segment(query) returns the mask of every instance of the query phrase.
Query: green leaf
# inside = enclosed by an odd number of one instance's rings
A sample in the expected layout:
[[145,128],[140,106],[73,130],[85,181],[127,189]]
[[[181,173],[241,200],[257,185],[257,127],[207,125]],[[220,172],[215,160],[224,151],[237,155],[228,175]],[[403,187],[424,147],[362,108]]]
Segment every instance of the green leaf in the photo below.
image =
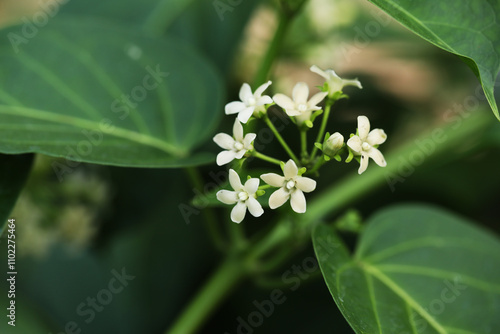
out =
[[433,44],[447,51],[460,56],[473,71],[480,81],[488,101],[496,117],[500,119],[498,108],[494,95],[495,81],[500,70],[500,22],[497,16],[500,11],[500,0],[457,0],[452,3],[432,0],[369,0],[416,34]]
[[2,235],[7,219],[11,218],[9,215],[23,187],[31,169],[33,159],[33,155],[30,154],[26,155],[8,155],[0,154],[0,236]]
[[222,81],[214,69],[192,49],[180,41],[169,38],[152,38],[120,26],[95,20],[71,19],[52,22],[26,43],[19,39],[22,29],[19,25],[3,32],[0,47],[0,120],[2,134],[0,141],[0,152],[9,153],[35,152],[78,161],[111,165],[141,167],[179,167],[206,163],[214,160],[213,154],[190,154],[193,150],[212,135],[222,114],[223,89]]
[[353,257],[349,252],[333,228],[328,226],[318,226],[313,233],[314,248],[326,283],[337,305],[356,333],[397,333],[481,334],[500,332],[500,241],[491,234],[456,216],[438,209],[424,206],[408,205],[385,209],[370,219]]

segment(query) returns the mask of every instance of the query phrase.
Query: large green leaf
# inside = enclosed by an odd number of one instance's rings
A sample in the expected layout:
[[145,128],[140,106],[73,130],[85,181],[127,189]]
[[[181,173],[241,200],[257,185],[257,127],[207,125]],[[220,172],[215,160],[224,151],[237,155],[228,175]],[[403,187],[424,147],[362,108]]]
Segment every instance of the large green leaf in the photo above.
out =
[[222,112],[222,83],[214,69],[183,42],[167,38],[152,38],[125,28],[96,20],[57,20],[42,29],[31,39],[24,41],[23,27],[13,27],[3,32],[0,47],[0,121],[2,132],[0,140],[0,152],[9,153],[34,152],[86,162],[123,166],[146,167],[175,167],[205,163],[213,160],[213,155],[206,153],[191,155],[192,150],[212,135]]
[[481,82],[483,89],[496,117],[500,119],[498,108],[494,95],[495,81],[500,70],[500,22],[498,18],[500,11],[500,0],[461,0],[447,1],[425,0],[369,0],[418,35],[435,45],[445,50],[460,56],[469,65]]
[[23,187],[31,169],[33,159],[33,155],[29,154],[25,155],[8,155],[0,154],[0,236],[1,236],[10,213]]
[[352,257],[333,228],[328,226],[318,226],[313,233],[314,246],[325,281],[336,303],[356,333],[406,333],[473,334],[500,333],[500,241],[489,233],[456,216],[434,208],[413,205],[396,207],[380,212],[370,220]]

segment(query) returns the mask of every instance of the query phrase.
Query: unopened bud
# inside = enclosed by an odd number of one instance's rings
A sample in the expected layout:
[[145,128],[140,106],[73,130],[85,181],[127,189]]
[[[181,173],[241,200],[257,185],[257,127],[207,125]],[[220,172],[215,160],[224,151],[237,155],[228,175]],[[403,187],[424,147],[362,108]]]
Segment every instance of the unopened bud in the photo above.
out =
[[343,146],[344,142],[344,137],[338,132],[336,132],[333,134],[324,142],[323,147],[323,153],[331,157],[335,156]]

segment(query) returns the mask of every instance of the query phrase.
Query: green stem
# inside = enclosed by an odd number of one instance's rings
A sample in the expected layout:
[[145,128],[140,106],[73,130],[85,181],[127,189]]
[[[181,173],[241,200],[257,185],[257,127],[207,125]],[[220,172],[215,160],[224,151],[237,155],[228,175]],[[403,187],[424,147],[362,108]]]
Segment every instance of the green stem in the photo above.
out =
[[254,80],[254,86],[257,87],[264,83],[267,79],[271,69],[273,63],[281,47],[285,36],[292,18],[293,17],[284,13],[279,13],[279,22],[273,38],[260,64],[260,66],[256,73]]
[[161,0],[150,14],[146,20],[143,26],[143,31],[153,35],[162,35],[166,31],[168,27],[174,20],[193,0]]
[[270,157],[254,150],[252,154],[254,156],[262,160],[275,164],[280,165],[280,160]]
[[243,269],[238,259],[226,259],[219,267],[192,301],[173,325],[165,334],[189,334],[197,332],[200,329],[204,322],[237,284],[245,277],[246,273]]
[[[214,211],[212,207],[207,207],[201,210],[204,217],[205,225],[213,242],[215,246],[218,250],[223,250],[227,247],[224,239],[218,226],[218,221]],[[194,167],[187,167],[185,171],[191,183],[199,192],[203,193],[204,189],[204,182],[200,174],[198,169]]]
[[[395,185],[389,184],[389,181],[393,182],[399,178],[406,179],[399,172],[403,160],[409,163],[413,160],[413,155],[417,152],[419,156],[424,155],[427,159],[444,154],[468,141],[468,137],[481,133],[490,124],[490,119],[486,113],[478,111],[467,119],[463,120],[460,127],[456,128],[456,123],[450,124],[420,136],[404,144],[387,156],[387,166],[384,168],[379,167],[372,162],[366,172],[361,175],[353,175],[315,198],[309,206],[307,210],[307,222],[313,222],[323,218],[326,214],[334,212],[364,195],[375,188],[385,183],[395,192]],[[427,154],[418,144],[423,142],[430,142],[436,148],[432,152]],[[442,136],[435,136],[436,131],[442,132]],[[438,140],[434,139],[437,137],[441,138]]]
[[[329,99],[326,103],[322,121],[316,140],[316,142],[321,143],[323,143],[323,138],[328,120],[330,111],[332,106],[334,102]],[[313,161],[316,155],[318,148],[314,145],[310,160]]]
[[321,156],[320,156],[317,161],[315,165],[309,170],[308,169],[307,174],[312,174],[316,172],[322,165],[326,163],[326,160]]
[[301,140],[301,157],[302,159],[306,159],[308,155],[307,150],[307,131],[303,129],[300,130]]
[[285,141],[275,127],[273,123],[272,123],[267,115],[264,115],[263,119],[268,126],[272,131],[282,146],[291,158],[298,164],[300,164],[300,161],[286,143]]

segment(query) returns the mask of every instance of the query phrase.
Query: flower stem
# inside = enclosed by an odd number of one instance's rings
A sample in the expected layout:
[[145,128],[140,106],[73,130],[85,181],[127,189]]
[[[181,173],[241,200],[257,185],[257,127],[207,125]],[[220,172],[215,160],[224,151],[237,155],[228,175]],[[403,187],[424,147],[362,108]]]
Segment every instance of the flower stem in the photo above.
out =
[[263,119],[268,126],[273,132],[276,137],[282,146],[288,154],[296,163],[300,165],[300,161],[286,143],[280,134],[275,127],[273,123],[272,123],[267,115],[266,114],[263,118]]
[[303,159],[307,159],[308,154],[307,149],[307,131],[303,129],[300,130],[301,140],[301,158]]
[[267,79],[273,63],[280,49],[292,18],[292,17],[284,13],[280,13],[278,26],[266,52],[255,75],[254,81],[253,83],[255,87],[259,86],[264,83]]
[[320,156],[315,164],[311,169],[307,171],[307,174],[312,174],[316,172],[322,165],[326,163],[326,160],[321,156]]
[[[328,99],[326,103],[322,121],[316,140],[316,142],[321,143],[323,142],[323,138],[328,120],[331,108],[332,104],[333,105],[334,101]],[[315,145],[311,154],[311,162],[315,157],[318,149]]]
[[[214,244],[217,249],[222,251],[226,248],[226,244],[218,225],[218,221],[214,211],[211,207],[207,207],[201,210],[204,217],[205,225]],[[193,187],[195,187],[198,191],[203,192],[204,190],[204,182],[200,174],[198,169],[194,167],[189,167],[184,169]]]
[[230,292],[242,279],[246,274],[241,265],[239,259],[226,259],[219,267],[207,282],[173,325],[165,334],[190,334],[198,331],[205,321]]
[[253,152],[253,156],[262,160],[264,160],[271,163],[275,164],[280,165],[280,160],[270,157],[254,150]]

